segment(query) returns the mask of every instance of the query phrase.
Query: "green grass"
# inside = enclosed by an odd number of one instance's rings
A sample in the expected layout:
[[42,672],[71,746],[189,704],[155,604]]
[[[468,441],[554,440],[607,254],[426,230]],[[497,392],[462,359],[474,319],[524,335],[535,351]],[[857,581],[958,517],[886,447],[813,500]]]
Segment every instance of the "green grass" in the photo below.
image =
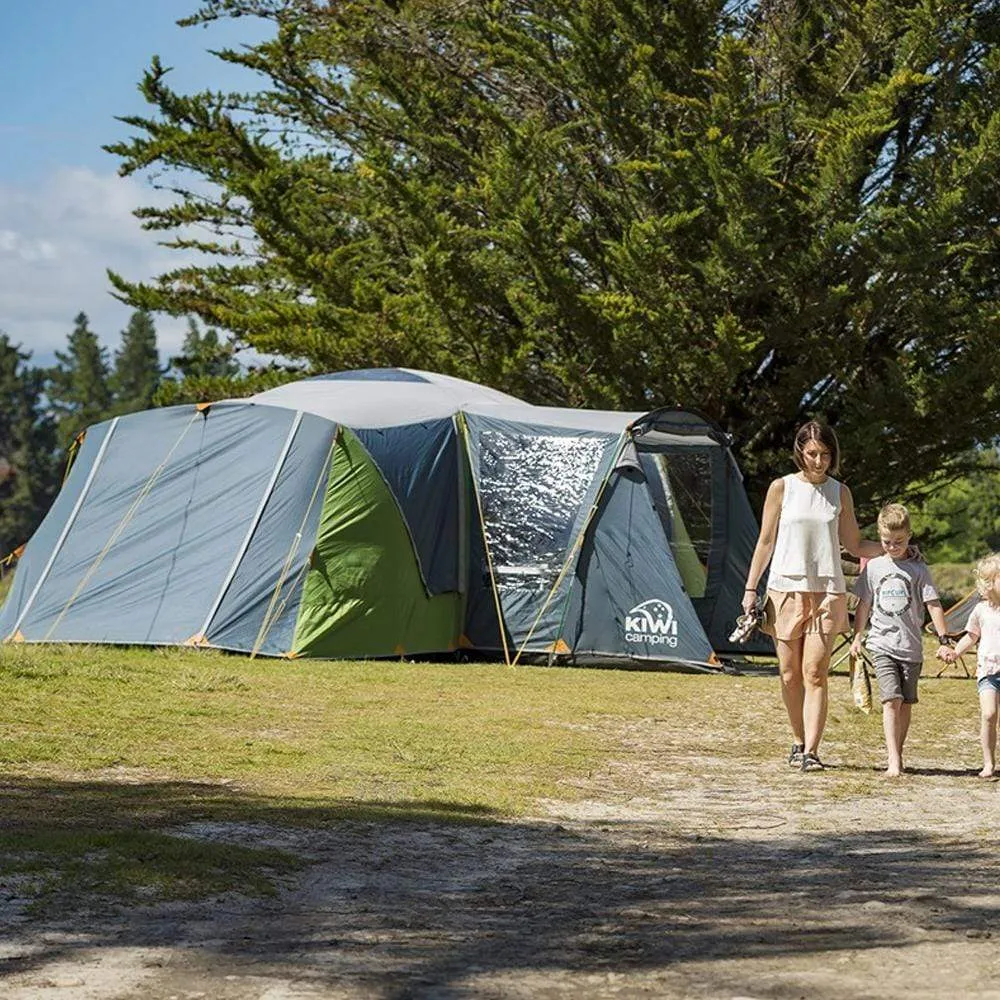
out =
[[179,898],[237,888],[245,892],[267,892],[298,860],[276,851],[214,849],[176,835],[188,823],[225,820],[296,826],[323,826],[345,820],[380,821],[487,822],[528,813],[539,798],[574,795],[572,779],[587,777],[618,749],[607,736],[607,716],[654,717],[689,678],[659,674],[467,665],[258,660],[209,652],[77,646],[0,646],[0,767],[0,867],[28,878],[38,905],[99,893],[117,898]]
[[[702,783],[706,751],[739,767],[773,764],[784,748],[786,726],[774,676],[731,676],[479,665],[253,660],[211,652],[103,647],[0,645],[0,893],[11,874],[42,910],[105,898],[148,900],[199,897],[229,890],[266,894],[303,863],[294,855],[264,847],[235,849],[183,836],[188,823],[228,821],[283,827],[325,827],[342,821],[486,823],[538,813],[540,800],[586,798],[611,781],[614,799],[662,795],[657,772]],[[852,707],[843,674],[831,679],[830,742],[835,755],[856,762],[809,792],[832,798],[877,794],[870,767],[882,758],[879,710],[866,717]],[[975,684],[944,679],[926,683],[914,730],[943,759],[975,745]]]
[[5,646],[0,651],[0,682],[4,691],[0,737],[0,762],[7,772],[56,777],[89,776],[116,769],[136,770],[159,779],[217,782],[230,779],[253,793],[302,801],[315,797],[393,809],[400,802],[447,803],[447,810],[517,815],[538,796],[551,794],[559,777],[568,770],[587,771],[605,751],[598,738],[578,723],[623,705],[628,713],[649,712],[671,683],[667,676],[575,670],[511,669],[498,666],[258,660],[212,653],[65,646]]

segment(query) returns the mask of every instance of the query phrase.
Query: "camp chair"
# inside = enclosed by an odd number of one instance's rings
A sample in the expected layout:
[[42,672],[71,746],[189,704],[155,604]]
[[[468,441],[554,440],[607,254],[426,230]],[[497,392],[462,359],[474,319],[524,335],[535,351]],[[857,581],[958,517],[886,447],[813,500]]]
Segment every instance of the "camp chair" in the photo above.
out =
[[[944,612],[947,629],[946,638],[956,642],[966,634],[966,624],[973,609],[980,601],[981,597],[977,590],[972,590]],[[962,655],[957,661],[961,666],[966,677],[970,678],[971,674]],[[941,676],[947,669],[950,664],[944,664],[934,676]],[[927,627],[928,631],[933,631],[930,623]]]

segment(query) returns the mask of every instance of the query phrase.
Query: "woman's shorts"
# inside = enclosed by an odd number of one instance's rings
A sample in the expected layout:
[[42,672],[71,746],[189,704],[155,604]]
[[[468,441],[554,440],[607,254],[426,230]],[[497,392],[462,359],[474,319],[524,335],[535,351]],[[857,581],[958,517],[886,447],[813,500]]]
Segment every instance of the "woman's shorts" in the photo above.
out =
[[793,591],[786,592],[768,590],[765,606],[765,620],[762,630],[774,638],[787,641],[809,634],[831,636],[848,631],[849,627],[846,593],[801,592]]

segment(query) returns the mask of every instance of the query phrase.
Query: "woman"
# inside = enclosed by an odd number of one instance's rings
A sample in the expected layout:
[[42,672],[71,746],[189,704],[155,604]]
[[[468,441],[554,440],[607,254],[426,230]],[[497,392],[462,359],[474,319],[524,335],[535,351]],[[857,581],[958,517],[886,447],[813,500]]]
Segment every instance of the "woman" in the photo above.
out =
[[793,455],[798,471],[771,482],[765,501],[760,533],[751,561],[743,601],[744,612],[752,612],[757,598],[757,584],[770,562],[764,630],[774,638],[779,662],[782,696],[794,738],[788,764],[807,771],[823,769],[818,752],[826,720],[828,703],[827,680],[834,637],[849,628],[845,582],[841,566],[841,547],[862,558],[882,554],[879,542],[862,540],[849,489],[830,475],[838,469],[839,445],[833,430],[813,420],[803,425],[795,434]]

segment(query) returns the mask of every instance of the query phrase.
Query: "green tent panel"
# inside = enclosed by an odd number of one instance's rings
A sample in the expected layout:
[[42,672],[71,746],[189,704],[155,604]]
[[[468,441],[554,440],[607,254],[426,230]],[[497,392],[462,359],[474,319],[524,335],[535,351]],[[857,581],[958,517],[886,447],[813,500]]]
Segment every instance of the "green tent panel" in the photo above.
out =
[[409,535],[397,504],[383,478],[354,434],[341,426],[338,435],[310,567],[306,577],[292,648],[293,656],[330,657],[370,657],[425,653],[457,649],[461,631],[461,594],[449,593],[429,597],[425,589]]

